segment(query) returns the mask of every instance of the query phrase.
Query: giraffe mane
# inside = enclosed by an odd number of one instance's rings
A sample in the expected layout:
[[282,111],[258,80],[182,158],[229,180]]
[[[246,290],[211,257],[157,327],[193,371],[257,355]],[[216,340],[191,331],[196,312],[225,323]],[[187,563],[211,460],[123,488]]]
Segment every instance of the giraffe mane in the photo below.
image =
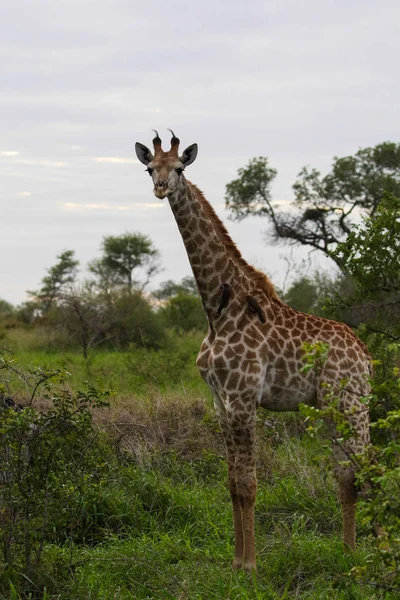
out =
[[211,205],[206,199],[202,191],[195,185],[187,181],[196,198],[200,201],[209,219],[216,225],[216,229],[220,238],[223,242],[231,257],[234,258],[236,263],[243,267],[251,280],[255,282],[260,289],[264,292],[269,299],[281,302],[275,290],[274,286],[267,276],[262,272],[258,270],[246,261],[230,236],[225,226]]

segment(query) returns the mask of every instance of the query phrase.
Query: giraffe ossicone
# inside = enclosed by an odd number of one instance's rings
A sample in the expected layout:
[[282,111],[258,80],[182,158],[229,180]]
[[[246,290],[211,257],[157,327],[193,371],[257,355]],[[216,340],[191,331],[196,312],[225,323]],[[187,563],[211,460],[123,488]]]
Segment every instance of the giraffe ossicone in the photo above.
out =
[[[228,480],[233,508],[235,547],[233,566],[251,571],[256,569],[254,534],[254,510],[257,485],[255,459],[256,411],[259,406],[276,411],[297,410],[301,403],[324,408],[327,388],[340,396],[340,410],[346,413],[354,434],[345,444],[333,446],[343,519],[343,532],[345,547],[355,549],[355,512],[357,495],[354,467],[348,457],[362,452],[369,441],[369,412],[362,399],[369,393],[371,358],[365,346],[345,324],[298,312],[284,304],[278,297],[269,279],[245,261],[219,218],[200,190],[185,178],[184,171],[197,157],[197,144],[191,144],[179,157],[179,140],[172,131],[171,149],[165,152],[157,132],[153,141],[154,153],[138,142],[135,147],[138,159],[147,166],[157,199],[167,197],[183,240],[209,323],[209,330],[198,355],[197,365],[213,396],[216,411],[224,438],[228,467]],[[301,370],[304,355],[303,344],[318,342],[330,344],[326,362],[318,372]]]

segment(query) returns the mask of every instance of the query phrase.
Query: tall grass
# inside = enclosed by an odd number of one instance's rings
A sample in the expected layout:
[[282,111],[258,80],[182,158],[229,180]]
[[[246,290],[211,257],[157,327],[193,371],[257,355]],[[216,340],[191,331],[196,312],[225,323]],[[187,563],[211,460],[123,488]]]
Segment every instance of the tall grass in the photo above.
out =
[[66,368],[70,374],[69,382],[74,388],[81,387],[86,380],[94,385],[109,386],[118,394],[138,394],[143,396],[149,391],[164,391],[173,389],[182,392],[204,394],[208,391],[196,368],[195,362],[202,336],[198,333],[181,336],[170,332],[166,348],[159,350],[148,350],[132,346],[128,351],[93,350],[86,360],[80,351],[62,351],[45,343],[45,333],[40,330],[16,329],[9,332],[7,336],[7,344],[10,350],[18,356],[19,363],[24,366],[45,366],[49,368]]

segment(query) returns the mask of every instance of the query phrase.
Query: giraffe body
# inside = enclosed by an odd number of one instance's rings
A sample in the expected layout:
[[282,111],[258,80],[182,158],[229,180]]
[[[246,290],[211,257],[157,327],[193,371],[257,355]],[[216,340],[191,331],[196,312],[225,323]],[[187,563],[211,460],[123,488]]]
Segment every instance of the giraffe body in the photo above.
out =
[[[355,506],[357,495],[354,483],[354,467],[342,464],[352,453],[360,453],[369,441],[369,414],[361,400],[369,391],[370,356],[362,343],[346,325],[296,311],[280,301],[267,277],[246,263],[212,208],[198,188],[186,180],[182,172],[197,156],[197,145],[191,146],[178,158],[179,140],[173,135],[170,152],[163,152],[158,134],[154,142],[155,156],[142,144],[135,145],[138,158],[147,165],[154,183],[154,192],[159,199],[167,196],[183,240],[200,293],[209,324],[209,331],[201,346],[197,361],[199,371],[211,390],[226,448],[229,484],[233,507],[235,542],[234,568],[256,569],[254,538],[254,509],[257,485],[255,463],[255,441],[256,411],[259,406],[276,411],[297,410],[301,403],[324,408],[326,384],[340,395],[340,409],[353,411],[349,418],[356,434],[342,447],[333,447],[343,516],[344,542],[350,548],[355,548]],[[302,372],[304,351],[302,344],[306,343],[325,342],[330,345],[327,359],[320,372]]]

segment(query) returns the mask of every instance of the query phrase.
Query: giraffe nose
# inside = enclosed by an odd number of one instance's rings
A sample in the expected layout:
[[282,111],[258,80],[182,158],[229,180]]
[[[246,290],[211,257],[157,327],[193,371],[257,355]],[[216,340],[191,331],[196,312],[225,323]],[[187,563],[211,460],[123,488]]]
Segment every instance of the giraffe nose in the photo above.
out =
[[155,185],[156,188],[162,188],[166,189],[168,187],[168,183],[165,179],[164,181],[157,181]]

